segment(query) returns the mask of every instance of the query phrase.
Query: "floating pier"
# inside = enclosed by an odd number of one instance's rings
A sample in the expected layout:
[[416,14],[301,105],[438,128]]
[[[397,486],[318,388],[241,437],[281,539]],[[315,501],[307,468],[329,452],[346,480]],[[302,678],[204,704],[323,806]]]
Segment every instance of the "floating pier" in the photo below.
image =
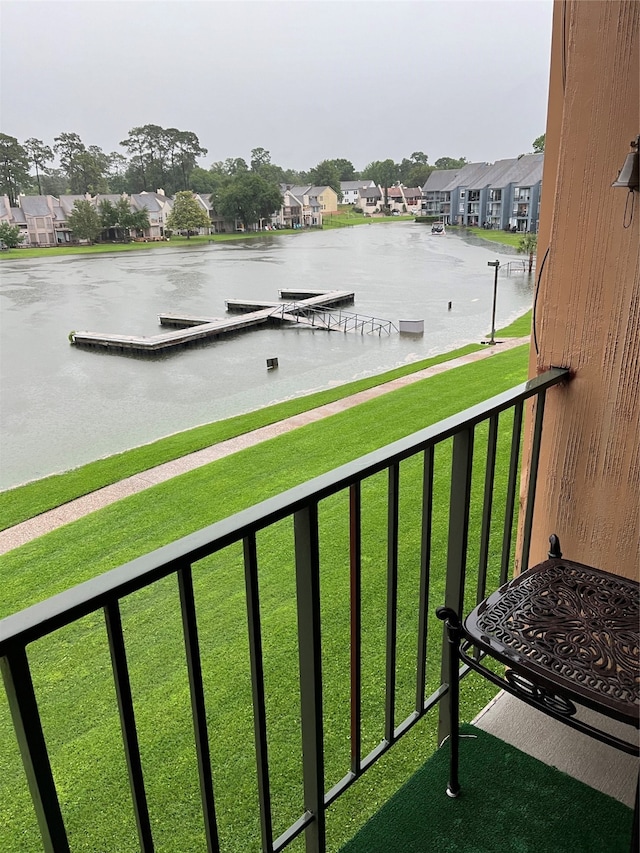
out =
[[356,294],[352,291],[291,291],[283,290],[278,293],[288,298],[301,297],[298,302],[258,302],[250,300],[227,300],[225,304],[229,312],[242,312],[242,316],[234,318],[220,318],[170,314],[159,314],[159,325],[175,327],[175,331],[167,332],[151,336],[141,336],[75,331],[69,335],[70,342],[77,346],[106,349],[125,352],[154,353],[181,347],[245,330],[271,322],[295,323],[299,325],[331,329],[338,328],[321,323],[317,319],[311,320],[304,314],[353,302]]

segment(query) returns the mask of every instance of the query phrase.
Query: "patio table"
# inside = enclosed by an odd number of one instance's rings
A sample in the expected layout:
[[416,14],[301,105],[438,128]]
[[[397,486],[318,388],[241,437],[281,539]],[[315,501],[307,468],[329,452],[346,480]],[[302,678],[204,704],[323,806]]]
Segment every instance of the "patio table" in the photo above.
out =
[[[521,573],[476,606],[462,624],[457,613],[449,607],[437,608],[438,618],[445,620],[450,653],[449,699],[451,742],[450,776],[447,791],[448,796],[457,797],[460,791],[458,771],[459,660],[501,688],[543,712],[592,737],[630,754],[640,754],[637,737],[624,740],[576,716],[579,704],[638,729],[640,725],[640,586],[638,582],[586,565],[562,558],[558,538],[552,535],[549,559]],[[632,851],[638,850],[638,794],[636,790]],[[506,666],[503,676],[487,667],[487,656]]]

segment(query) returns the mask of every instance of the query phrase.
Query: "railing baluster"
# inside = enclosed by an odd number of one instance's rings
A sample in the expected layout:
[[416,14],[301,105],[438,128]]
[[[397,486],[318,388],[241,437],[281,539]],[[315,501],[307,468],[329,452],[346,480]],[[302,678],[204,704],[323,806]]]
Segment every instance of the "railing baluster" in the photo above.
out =
[[0,667],[18,743],[39,827],[45,853],[69,853],[69,846],[48,754],[25,647],[19,647],[0,658]]
[[426,669],[428,622],[429,591],[431,556],[431,541],[433,506],[433,482],[434,448],[431,444],[424,452],[423,473],[423,492],[421,538],[421,565],[419,599],[418,635],[416,696],[416,711],[420,714],[424,713],[424,707],[426,684]]
[[362,643],[361,583],[362,553],[361,512],[361,484],[359,480],[349,488],[350,519],[350,634],[351,716],[350,728],[351,736],[351,772],[359,776],[361,769],[361,689]]
[[[447,559],[447,568],[445,598],[445,606],[451,608],[462,618],[463,613],[471,487],[474,435],[472,425],[455,434],[453,445]],[[449,693],[440,701],[439,716],[438,743],[442,742],[449,734]],[[449,684],[449,667],[450,649],[443,632],[441,667],[441,683]]]
[[313,503],[307,507],[294,513],[294,520],[299,656],[304,799],[305,810],[314,816],[314,820],[305,828],[306,853],[324,853],[326,844],[324,801],[324,775],[321,652],[319,564],[318,515],[317,504]]
[[542,389],[536,397],[536,409],[531,453],[529,469],[529,476],[523,530],[523,536],[521,562],[521,571],[525,571],[528,567],[531,538],[531,534],[537,482],[538,469],[541,445],[544,412],[546,397],[546,390]]
[[499,416],[494,414],[490,417],[487,445],[482,523],[481,531],[477,590],[476,603],[478,603],[485,597],[486,583],[491,527],[497,444],[498,426]]
[[208,733],[201,661],[191,566],[179,569],[177,573],[189,684],[200,789],[207,849],[208,853],[218,853],[219,847],[216,818]]
[[513,426],[507,492],[507,497],[505,511],[502,556],[501,561],[500,586],[508,580],[511,564],[511,549],[512,533],[519,467],[520,445],[522,429],[523,409],[523,403],[519,401],[514,404]]
[[153,853],[154,848],[145,789],[135,718],[119,605],[117,600],[105,605],[104,611],[113,671],[128,774],[141,853]]
[[399,463],[395,463],[388,468],[388,547],[387,564],[386,665],[385,710],[385,739],[390,743],[394,741],[395,719],[396,652],[397,621],[398,573],[399,478]]
[[266,715],[259,595],[257,551],[255,533],[244,538],[244,556],[246,599],[248,624],[249,645],[256,753],[259,804],[260,808],[262,847],[264,853],[270,853],[273,849],[273,835],[268,762]]

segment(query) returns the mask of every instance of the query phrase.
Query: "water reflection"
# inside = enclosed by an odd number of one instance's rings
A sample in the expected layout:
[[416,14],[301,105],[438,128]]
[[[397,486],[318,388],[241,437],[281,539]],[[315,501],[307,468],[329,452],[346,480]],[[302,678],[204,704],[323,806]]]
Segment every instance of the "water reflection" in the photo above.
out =
[[[432,355],[485,336],[490,324],[493,276],[486,260],[508,261],[509,254],[450,235],[443,240],[415,223],[395,223],[287,236],[271,236],[248,243],[217,244],[185,249],[163,248],[140,253],[9,261],[1,263],[0,418],[0,488],[4,488],[107,455],[176,431],[371,374]],[[390,320],[425,319],[425,337],[345,334],[298,328],[262,328],[152,359],[83,350],[70,346],[67,337],[71,329],[149,335],[161,332],[156,315],[161,312],[224,317],[226,298],[276,300],[280,289],[294,288],[355,290],[354,312]],[[500,275],[496,325],[503,325],[530,307],[532,281],[525,275]],[[266,372],[266,358],[279,357],[279,370]]]

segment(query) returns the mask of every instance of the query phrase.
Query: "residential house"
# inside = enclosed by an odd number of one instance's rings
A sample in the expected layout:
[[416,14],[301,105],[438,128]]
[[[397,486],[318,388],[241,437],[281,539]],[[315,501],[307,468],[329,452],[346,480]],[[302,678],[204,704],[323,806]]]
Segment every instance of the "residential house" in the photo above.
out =
[[363,212],[369,214],[378,213],[383,203],[383,193],[379,186],[375,185],[359,189],[359,201],[357,205]]
[[419,187],[413,187],[411,188],[403,187],[403,190],[408,211],[414,214],[418,214],[420,213],[422,197],[422,189]]
[[391,212],[404,213],[407,211],[407,204],[402,185],[394,185],[396,186],[389,187],[387,191],[387,201],[388,207]]
[[[173,206],[173,201],[161,190],[154,192],[144,191],[140,193],[131,195],[131,204],[133,210],[146,210],[149,220],[149,227],[143,231],[143,238],[154,241],[164,239],[167,222]],[[200,233],[206,233],[203,228]]]
[[283,201],[279,210],[272,215],[272,224],[278,228],[298,228],[303,226],[303,201],[299,198],[289,189],[283,189],[282,194]]
[[[69,230],[66,225],[67,210],[63,209],[59,200],[52,196],[28,196],[20,195],[18,199],[18,207],[10,207],[8,196],[0,197],[0,221],[4,221],[11,225],[19,227],[22,238],[20,245],[24,247],[48,247],[70,242],[71,238]],[[85,199],[83,195],[77,198]]]
[[374,180],[368,179],[370,180],[346,181],[341,181],[340,186],[342,194],[342,204],[358,205],[360,202],[360,190],[367,189],[375,186]]
[[287,191],[300,202],[302,225],[307,227],[314,226],[321,226],[323,214],[337,213],[337,193],[331,187],[301,186],[281,185],[281,191],[283,195]]

